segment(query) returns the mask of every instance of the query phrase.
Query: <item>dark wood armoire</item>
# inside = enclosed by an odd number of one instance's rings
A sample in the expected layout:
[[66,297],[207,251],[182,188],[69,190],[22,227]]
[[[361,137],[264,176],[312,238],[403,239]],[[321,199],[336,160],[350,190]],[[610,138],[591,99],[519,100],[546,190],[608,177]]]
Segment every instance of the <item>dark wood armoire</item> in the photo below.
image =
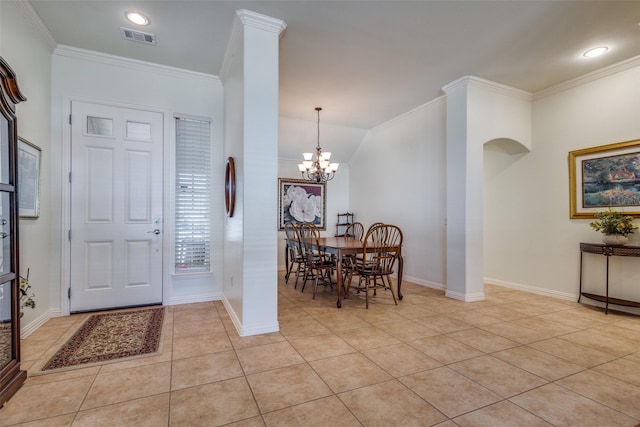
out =
[[0,191],[0,408],[19,389],[26,378],[26,371],[20,370],[20,307],[18,243],[17,156],[17,135],[16,104],[26,100],[19,90],[15,74],[9,65],[0,57]]

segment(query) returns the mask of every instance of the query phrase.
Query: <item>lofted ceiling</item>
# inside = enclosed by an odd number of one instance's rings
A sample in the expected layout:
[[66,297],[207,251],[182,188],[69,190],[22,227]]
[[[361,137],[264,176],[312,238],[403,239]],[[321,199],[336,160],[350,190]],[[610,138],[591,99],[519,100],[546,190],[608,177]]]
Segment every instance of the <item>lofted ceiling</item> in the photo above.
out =
[[[287,26],[280,43],[280,117],[309,120],[315,126],[316,106],[323,107],[321,121],[335,126],[365,131],[438,97],[443,86],[463,76],[472,75],[533,93],[621,61],[640,55],[640,1],[399,1],[318,1],[314,0],[260,1],[165,0],[161,1],[87,0],[30,0],[31,4],[58,44],[76,47],[215,75],[219,74],[236,9],[245,9],[284,20]],[[156,34],[157,46],[123,40],[120,26]],[[143,12],[150,20],[150,25],[139,28],[125,20],[125,11]],[[581,55],[587,48],[608,45],[609,51],[601,57],[588,59]]]

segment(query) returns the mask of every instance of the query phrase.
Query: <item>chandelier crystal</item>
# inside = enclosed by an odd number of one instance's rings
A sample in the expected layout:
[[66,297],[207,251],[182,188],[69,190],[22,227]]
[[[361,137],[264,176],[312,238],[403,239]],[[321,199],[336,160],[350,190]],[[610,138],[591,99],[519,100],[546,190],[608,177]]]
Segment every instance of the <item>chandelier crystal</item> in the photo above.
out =
[[339,164],[329,162],[331,156],[331,152],[325,152],[323,153],[319,143],[320,135],[320,129],[319,125],[320,121],[320,115],[321,107],[316,107],[317,115],[317,143],[315,155],[309,152],[303,154],[304,161],[297,165],[304,179],[315,182],[325,182],[333,179],[338,168]]

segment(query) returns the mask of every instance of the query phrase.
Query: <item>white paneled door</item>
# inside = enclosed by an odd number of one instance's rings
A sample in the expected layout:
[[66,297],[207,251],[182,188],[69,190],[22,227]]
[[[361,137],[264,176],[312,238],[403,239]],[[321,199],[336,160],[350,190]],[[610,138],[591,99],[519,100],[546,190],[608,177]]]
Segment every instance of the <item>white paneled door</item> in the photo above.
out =
[[72,312],[150,304],[162,302],[162,183],[163,117],[161,113],[77,101],[73,101],[71,107],[71,182],[70,277],[70,308]]

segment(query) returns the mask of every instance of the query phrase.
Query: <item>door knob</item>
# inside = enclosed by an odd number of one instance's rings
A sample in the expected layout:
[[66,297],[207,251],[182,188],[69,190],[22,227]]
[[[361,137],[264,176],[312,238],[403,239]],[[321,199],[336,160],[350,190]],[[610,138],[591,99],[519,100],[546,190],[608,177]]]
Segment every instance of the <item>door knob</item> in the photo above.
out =
[[160,230],[158,229],[156,229],[152,231],[148,231],[147,233],[152,233],[156,235],[159,235],[160,234]]

